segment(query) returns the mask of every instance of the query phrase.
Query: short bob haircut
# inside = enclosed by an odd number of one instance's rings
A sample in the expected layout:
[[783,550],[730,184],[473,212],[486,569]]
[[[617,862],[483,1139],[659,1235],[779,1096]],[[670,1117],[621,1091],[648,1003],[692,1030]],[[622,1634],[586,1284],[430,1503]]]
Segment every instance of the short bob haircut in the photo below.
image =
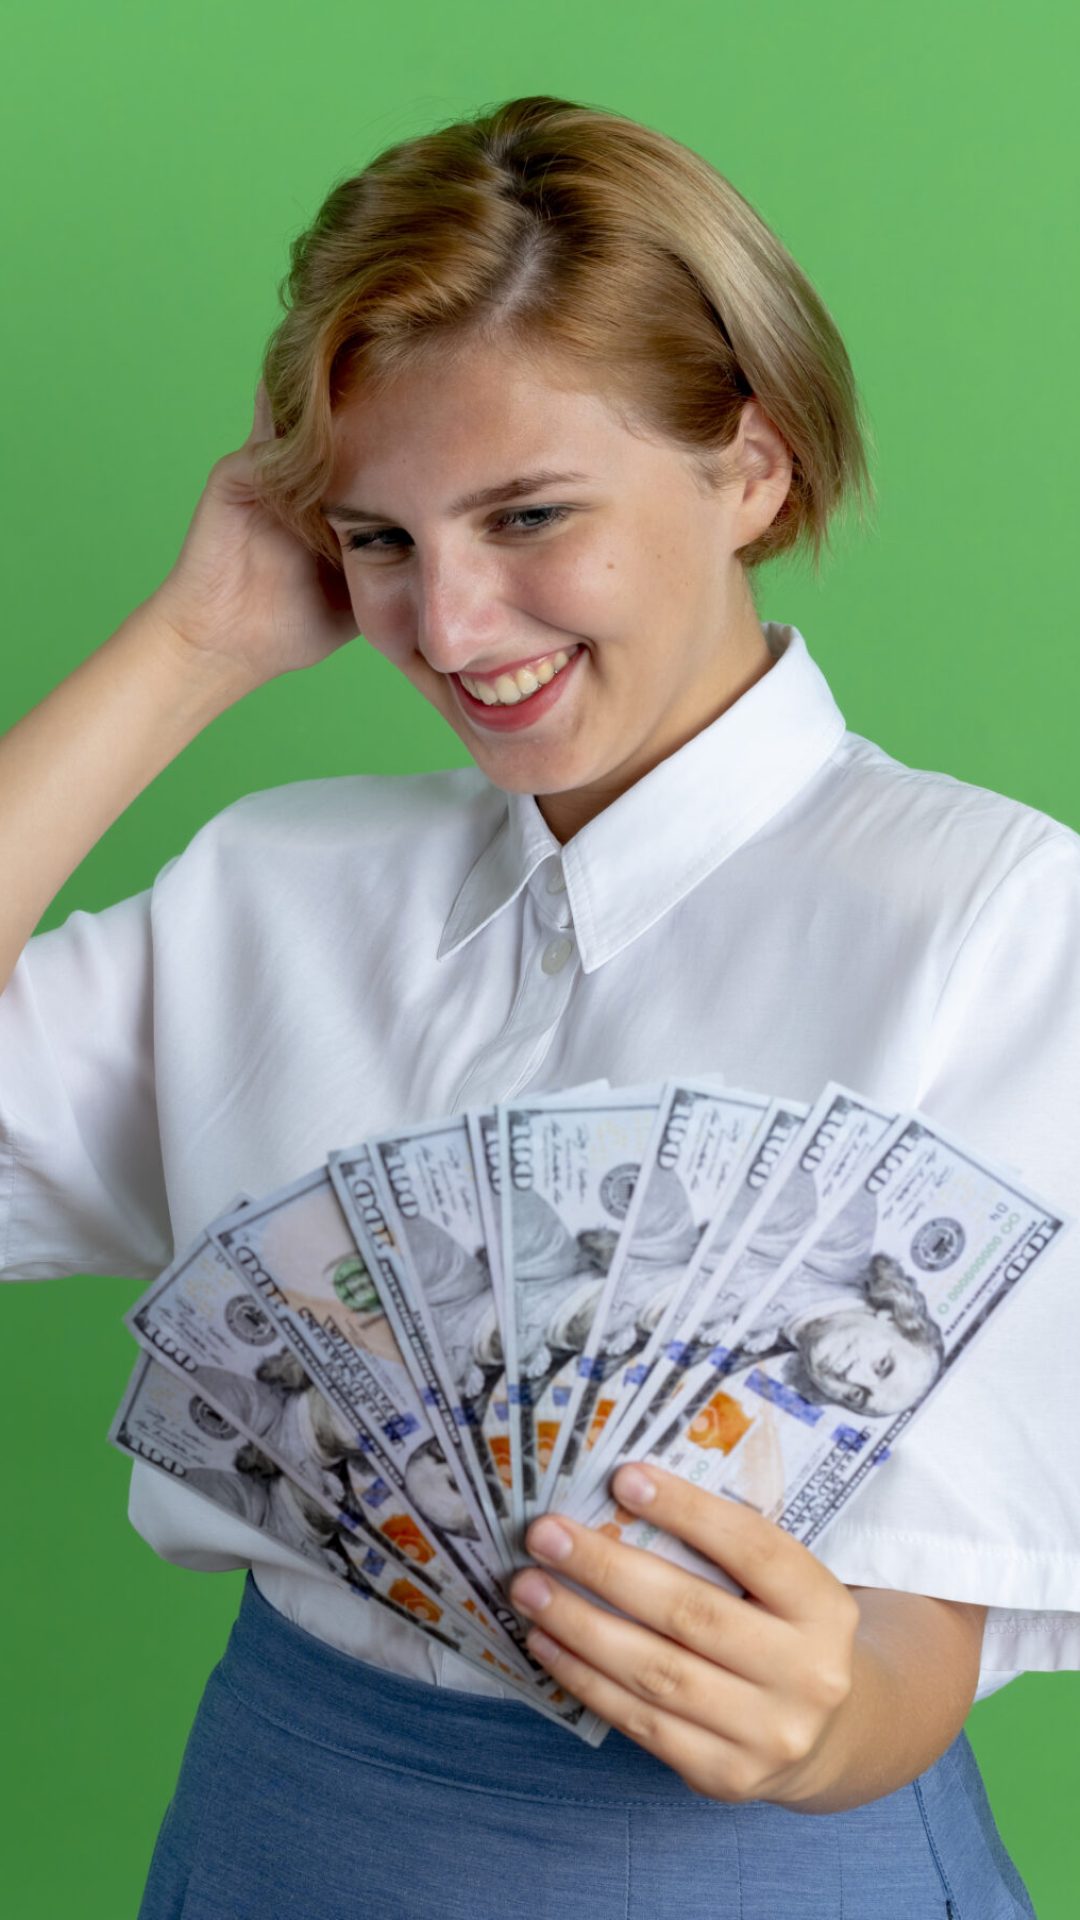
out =
[[810,549],[816,575],[831,518],[848,499],[875,501],[864,446],[866,429],[847,352],[831,316],[797,264],[744,198],[705,159],[668,136],[612,112],[546,95],[526,96],[383,150],[361,171],[333,186],[312,222],[290,245],[291,268],[277,289],[286,314],[269,339],[262,367],[277,438],[260,446],[255,459],[257,497],[308,546],[340,569],[340,548],[321,510],[334,464],[333,408],[473,343],[487,342],[559,367],[567,384],[602,395],[628,430],[664,440],[688,454],[693,475],[706,492],[736,478],[726,454],[746,399],[753,395],[792,451],[790,492],[769,528],[737,553],[747,571],[800,545]]

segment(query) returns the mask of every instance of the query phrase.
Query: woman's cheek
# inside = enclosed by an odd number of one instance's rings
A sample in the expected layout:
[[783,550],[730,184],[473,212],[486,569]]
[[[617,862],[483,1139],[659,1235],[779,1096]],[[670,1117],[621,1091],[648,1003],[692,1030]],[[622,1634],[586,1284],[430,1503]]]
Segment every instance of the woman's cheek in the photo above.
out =
[[359,632],[370,645],[397,666],[402,667],[413,648],[410,636],[416,629],[399,584],[370,577],[381,569],[369,566],[366,574],[355,566],[346,570],[350,601]]

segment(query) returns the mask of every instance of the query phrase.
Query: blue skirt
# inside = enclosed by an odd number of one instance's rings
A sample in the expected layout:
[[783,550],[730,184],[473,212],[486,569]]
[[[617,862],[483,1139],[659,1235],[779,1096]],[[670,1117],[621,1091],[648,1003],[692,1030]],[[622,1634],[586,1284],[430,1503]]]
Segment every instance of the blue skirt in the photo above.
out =
[[155,1849],[137,1920],[580,1920],[894,1920],[1034,1920],[1034,1909],[996,1828],[971,1748],[964,1734],[913,1784],[857,1809],[830,1815],[798,1814],[763,1801],[733,1807],[695,1795],[669,1768],[615,1731],[595,1750],[520,1704],[426,1685],[345,1655],[290,1622],[265,1600],[250,1574],[226,1650],[206,1685]]

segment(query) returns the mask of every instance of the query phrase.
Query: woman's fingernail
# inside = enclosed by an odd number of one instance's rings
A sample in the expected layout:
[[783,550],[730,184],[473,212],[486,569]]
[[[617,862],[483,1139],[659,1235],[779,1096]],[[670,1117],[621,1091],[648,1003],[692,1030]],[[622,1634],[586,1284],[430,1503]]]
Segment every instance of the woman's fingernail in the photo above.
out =
[[543,1575],[534,1570],[528,1570],[514,1582],[511,1593],[512,1603],[526,1613],[543,1610],[549,1603],[552,1596],[552,1586]]
[[538,1630],[534,1630],[526,1636],[526,1645],[529,1651],[539,1660],[550,1665],[558,1656],[561,1650],[557,1643]]
[[655,1486],[649,1477],[635,1466],[625,1466],[615,1475],[612,1485],[613,1491],[619,1502],[631,1508],[645,1506],[655,1498]]
[[526,1542],[530,1552],[540,1559],[561,1562],[568,1558],[574,1548],[570,1534],[554,1520],[546,1516],[535,1522],[529,1533]]

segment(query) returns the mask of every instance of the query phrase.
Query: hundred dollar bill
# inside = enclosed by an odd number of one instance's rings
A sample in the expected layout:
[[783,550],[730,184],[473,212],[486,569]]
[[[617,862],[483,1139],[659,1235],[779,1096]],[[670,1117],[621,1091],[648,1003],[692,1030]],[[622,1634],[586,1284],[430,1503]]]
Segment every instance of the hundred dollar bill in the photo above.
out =
[[[645,1436],[647,1447],[664,1466],[712,1492],[749,1503],[809,1547],[817,1542],[870,1475],[878,1470],[972,1344],[1072,1223],[1006,1172],[978,1159],[933,1121],[917,1114],[898,1118],[830,1212],[781,1263],[770,1289],[745,1301],[724,1342],[690,1377],[668,1430]],[[622,1536],[723,1585],[727,1576],[700,1555],[606,1503],[596,1516]]]
[[705,1284],[698,1279],[708,1258],[710,1275],[720,1259],[719,1248],[726,1252],[783,1168],[809,1112],[806,1104],[779,1098],[768,1103],[721,1193],[719,1207],[697,1247],[676,1298],[669,1303],[639,1358],[645,1383],[639,1395],[631,1393],[620,1401],[617,1418],[609,1417],[591,1453],[580,1460],[566,1511],[576,1515],[586,1510],[610,1475],[615,1461],[628,1447],[637,1449],[654,1401],[662,1405],[671,1371],[678,1368],[687,1338],[692,1336],[696,1308]]
[[[504,1292],[501,1251],[502,1233],[501,1210],[502,1179],[499,1152],[498,1113],[494,1108],[467,1111],[465,1116],[471,1148],[495,1302],[498,1329],[492,1345],[502,1359],[502,1336]],[[490,1387],[481,1417],[481,1456],[490,1460],[501,1487],[496,1509],[502,1533],[507,1568],[514,1564],[514,1544],[511,1505],[512,1475],[510,1456],[509,1399],[504,1364]]]
[[[573,1425],[575,1393],[586,1381],[582,1373],[597,1327],[597,1318],[609,1283],[611,1260],[625,1241],[628,1214],[615,1223],[613,1244],[609,1236],[599,1244],[600,1262],[595,1280],[588,1274],[585,1283],[549,1321],[551,1332],[565,1344],[551,1348],[551,1361],[547,1375],[528,1384],[539,1489],[525,1513],[526,1523],[534,1513],[549,1508],[557,1469]],[[565,1103],[567,1112],[579,1115],[579,1124],[592,1124],[592,1115],[606,1108],[586,1103],[581,1092]],[[659,1089],[652,1088],[643,1102],[642,1129],[653,1131],[659,1105]],[[628,1162],[626,1179],[632,1205],[650,1145],[646,1137],[635,1174]],[[621,1099],[626,1092],[636,1101],[642,1090],[618,1089],[608,1094],[608,1101]]]
[[[499,1349],[501,1354],[501,1330],[504,1319],[504,1293],[501,1256],[502,1236],[501,1194],[502,1185],[497,1108],[467,1111],[465,1116],[473,1158],[499,1326]],[[509,1389],[504,1365],[488,1394],[482,1417],[482,1441],[498,1475],[506,1502],[505,1512],[499,1511],[507,1550],[507,1565],[512,1565],[517,1553],[509,1501],[512,1490],[511,1446]],[[610,1083],[601,1078],[553,1097],[566,1099],[578,1098],[607,1089]],[[555,1382],[549,1391],[558,1392]]]
[[355,1239],[378,1274],[380,1292],[414,1381],[462,1484],[467,1485],[485,1530],[492,1566],[503,1573],[511,1566],[503,1524],[509,1510],[496,1463],[488,1454],[479,1432],[484,1404],[501,1368],[501,1344],[468,1133],[463,1118],[428,1128],[433,1144],[417,1148],[411,1159],[425,1168],[421,1185],[435,1218],[416,1222],[409,1241],[379,1152],[382,1148],[410,1208],[404,1160],[399,1163],[395,1136],[330,1155],[329,1171]]
[[[498,1321],[501,1327],[503,1309],[501,1194],[502,1182],[499,1142],[498,1109],[492,1108],[466,1110],[464,1116],[471,1150]],[[608,1089],[610,1082],[602,1078],[550,1095],[543,1095],[545,1099],[564,1100],[583,1097]]]
[[486,1399],[482,1414],[481,1433],[483,1447],[499,1482],[505,1509],[500,1516],[508,1567],[513,1566],[517,1552],[511,1507],[513,1480],[511,1458],[511,1433],[509,1388],[504,1367],[495,1378]]
[[340,1571],[343,1564],[333,1548],[340,1525],[217,1410],[209,1405],[191,1382],[145,1354],[140,1355],[108,1434],[110,1443],[179,1479],[323,1571]]
[[707,1238],[687,1292],[696,1301],[681,1338],[670,1347],[621,1446],[619,1458],[644,1445],[646,1434],[654,1433],[661,1414],[683,1393],[685,1380],[714,1349],[745,1304],[766,1294],[784,1257],[816,1224],[826,1218],[837,1196],[898,1116],[877,1109],[840,1084],[830,1081],[801,1126],[757,1201],[736,1220],[729,1209]]
[[[200,1393],[276,1463],[313,1499],[348,1526],[379,1536],[379,1547],[425,1569],[425,1582],[460,1606],[489,1634],[501,1640],[503,1632],[485,1609],[466,1568],[441,1549],[421,1508],[430,1501],[430,1483],[439,1476],[425,1443],[431,1436],[421,1419],[404,1410],[377,1433],[330,1403],[281,1333],[275,1319],[211,1237],[206,1233],[164,1271],[124,1318],[140,1343],[164,1364],[183,1373]],[[420,1436],[410,1451],[409,1435]]]
[[460,1483],[421,1405],[382,1306],[377,1280],[357,1249],[325,1167],[303,1177],[237,1215],[211,1224],[209,1234],[239,1275],[246,1280],[327,1399],[366,1436],[378,1477],[420,1513],[443,1555],[463,1573],[488,1612],[532,1668],[524,1647],[525,1629],[495,1584],[486,1555],[487,1541],[470,1482]]
[[488,1253],[489,1272],[494,1295],[497,1324],[501,1324],[503,1289],[501,1253],[501,1168],[499,1156],[498,1117],[497,1108],[467,1110],[464,1115],[474,1172],[484,1240]]
[[503,1205],[504,1346],[511,1421],[512,1501],[518,1535],[538,1509],[541,1475],[558,1432],[560,1409],[544,1401],[546,1387],[559,1367],[582,1352],[615,1247],[623,1227],[659,1103],[659,1087],[604,1090],[592,1095],[526,1099],[499,1107],[500,1160],[505,1171]]
[[[589,1334],[576,1368],[563,1423],[541,1495],[542,1504],[559,1508],[566,1499],[581,1456],[589,1452],[609,1420],[616,1429],[621,1405],[642,1390],[651,1370],[642,1354],[670,1305],[674,1313],[693,1255],[715,1216],[728,1183],[769,1105],[768,1099],[708,1081],[671,1080],[664,1084],[652,1136]],[[568,1383],[564,1368],[555,1381]]]
[[192,1388],[192,1383],[147,1356],[140,1356],[107,1437],[120,1452],[147,1463],[268,1536],[310,1568],[343,1581],[353,1592],[387,1609],[484,1672],[494,1672],[515,1695],[596,1746],[610,1730],[566,1695],[554,1706],[488,1648],[478,1642],[470,1626],[387,1555],[342,1528],[299,1489],[268,1458]]

